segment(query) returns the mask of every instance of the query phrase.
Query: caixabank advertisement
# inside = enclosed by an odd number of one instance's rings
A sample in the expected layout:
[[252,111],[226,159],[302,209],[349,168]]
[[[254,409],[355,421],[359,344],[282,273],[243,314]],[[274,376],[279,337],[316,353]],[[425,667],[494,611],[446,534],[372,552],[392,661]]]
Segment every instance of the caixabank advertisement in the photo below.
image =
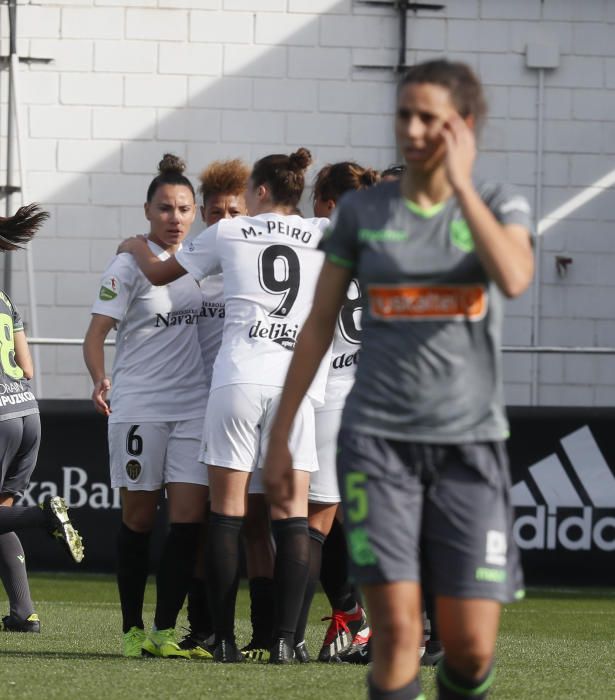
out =
[[[612,564],[615,548],[615,410],[590,408],[514,408],[509,409],[511,436],[508,442],[512,482],[511,497],[515,512],[513,535],[521,551],[527,584],[614,585],[615,569]],[[62,496],[70,506],[74,520],[85,540],[86,556],[81,570],[113,572],[115,564],[115,542],[120,520],[119,494],[109,486],[106,420],[96,414],[88,401],[40,401],[43,436],[38,465],[29,488],[22,500],[23,505],[33,505],[49,494]],[[38,533],[25,531],[21,534],[31,570],[72,570],[76,567],[54,542]],[[164,506],[163,502],[151,548],[154,566],[164,530]]]

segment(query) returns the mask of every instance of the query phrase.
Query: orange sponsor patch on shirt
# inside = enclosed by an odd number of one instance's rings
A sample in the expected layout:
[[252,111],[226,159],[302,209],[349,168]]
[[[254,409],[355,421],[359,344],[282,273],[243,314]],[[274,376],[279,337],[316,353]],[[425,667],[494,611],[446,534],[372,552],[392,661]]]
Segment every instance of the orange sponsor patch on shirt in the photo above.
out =
[[419,286],[391,285],[368,285],[368,293],[370,310],[372,317],[384,320],[432,321],[461,320],[479,321],[484,317],[487,309],[487,295],[485,287],[481,285],[441,285]]

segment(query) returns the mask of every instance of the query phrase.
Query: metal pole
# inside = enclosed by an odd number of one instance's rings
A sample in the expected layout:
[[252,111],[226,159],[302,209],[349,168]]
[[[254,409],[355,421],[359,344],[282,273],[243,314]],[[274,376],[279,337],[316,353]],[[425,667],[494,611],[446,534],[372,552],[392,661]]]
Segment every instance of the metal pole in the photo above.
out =
[[400,33],[399,35],[400,39],[398,51],[398,63],[397,72],[401,72],[406,63],[406,59],[407,27],[407,11],[406,2],[400,2],[399,8],[400,22]]
[[[7,125],[6,154],[6,205],[5,209],[7,218],[12,214],[12,196],[11,191],[13,171],[14,130],[13,115],[14,88],[11,71],[9,71],[8,86],[8,102]],[[17,0],[8,0],[9,34],[9,61],[17,52],[17,30],[16,26],[17,16]],[[4,274],[3,289],[10,297],[12,285],[12,260],[11,255],[4,255]]]
[[[545,70],[541,67],[538,71],[537,108],[536,178],[534,205],[535,227],[535,269],[534,282],[532,288],[532,318],[531,341],[532,345],[538,346],[540,342],[540,313],[542,276],[541,272],[542,264],[542,240],[539,228],[543,213],[543,191],[544,147],[543,143],[544,137],[544,78]],[[539,382],[539,359],[533,355],[531,369],[531,406],[538,406]]]
[[[27,203],[26,186],[26,169],[24,149],[22,140],[23,132],[20,105],[19,80],[18,74],[19,66],[19,60],[16,53],[10,56],[10,76],[13,86],[13,111],[15,130],[15,138],[16,148],[19,164],[19,174],[21,201],[22,206]],[[38,336],[39,330],[37,301],[35,283],[32,247],[33,243],[29,243],[25,250],[25,268],[30,316],[29,333],[34,336]],[[35,392],[38,398],[43,398],[43,387],[41,355],[39,347],[34,347],[32,351],[35,370],[34,381]]]

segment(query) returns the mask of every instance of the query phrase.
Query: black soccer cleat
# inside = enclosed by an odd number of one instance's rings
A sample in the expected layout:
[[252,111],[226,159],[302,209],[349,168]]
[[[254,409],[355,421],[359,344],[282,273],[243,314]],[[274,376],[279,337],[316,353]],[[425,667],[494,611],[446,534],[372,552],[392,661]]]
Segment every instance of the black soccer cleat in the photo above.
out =
[[221,639],[216,645],[213,654],[213,661],[219,663],[240,663],[244,661],[244,657],[236,645],[235,641],[230,639]]
[[294,657],[297,662],[302,663],[309,663],[311,660],[307,646],[305,640],[295,645],[294,650]]
[[441,642],[434,640],[435,641],[428,640],[425,645],[425,650],[420,660],[420,666],[434,666],[438,664],[443,657],[445,653]]
[[337,656],[340,662],[362,665],[366,665],[371,662],[370,639],[369,641],[352,645],[347,651],[342,653]]
[[210,635],[189,629],[179,644],[180,649],[190,652],[191,658],[212,659],[215,646],[214,635]]
[[287,642],[284,638],[278,638],[273,645],[270,650],[269,664],[275,664],[279,665],[290,664],[295,661],[295,655],[293,646]]
[[32,613],[29,617],[24,620],[15,617],[11,614],[2,618],[3,627],[5,631],[13,632],[34,633],[40,633],[40,621],[38,616],[36,613]]

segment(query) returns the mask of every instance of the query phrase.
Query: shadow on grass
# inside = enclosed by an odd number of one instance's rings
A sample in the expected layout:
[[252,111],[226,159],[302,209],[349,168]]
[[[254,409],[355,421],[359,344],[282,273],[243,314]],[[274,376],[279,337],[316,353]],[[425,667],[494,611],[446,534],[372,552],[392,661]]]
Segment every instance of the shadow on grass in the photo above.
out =
[[123,655],[118,653],[92,652],[59,652],[36,650],[30,650],[26,651],[13,649],[0,649],[0,657],[35,657],[39,660],[42,656],[48,658],[74,660],[76,659],[93,660],[111,660],[115,661],[120,658],[124,659]]
[[546,600],[569,599],[580,599],[584,600],[591,599],[615,600],[615,588],[581,587],[576,588],[568,587],[529,587],[526,592],[526,599],[539,599]]

